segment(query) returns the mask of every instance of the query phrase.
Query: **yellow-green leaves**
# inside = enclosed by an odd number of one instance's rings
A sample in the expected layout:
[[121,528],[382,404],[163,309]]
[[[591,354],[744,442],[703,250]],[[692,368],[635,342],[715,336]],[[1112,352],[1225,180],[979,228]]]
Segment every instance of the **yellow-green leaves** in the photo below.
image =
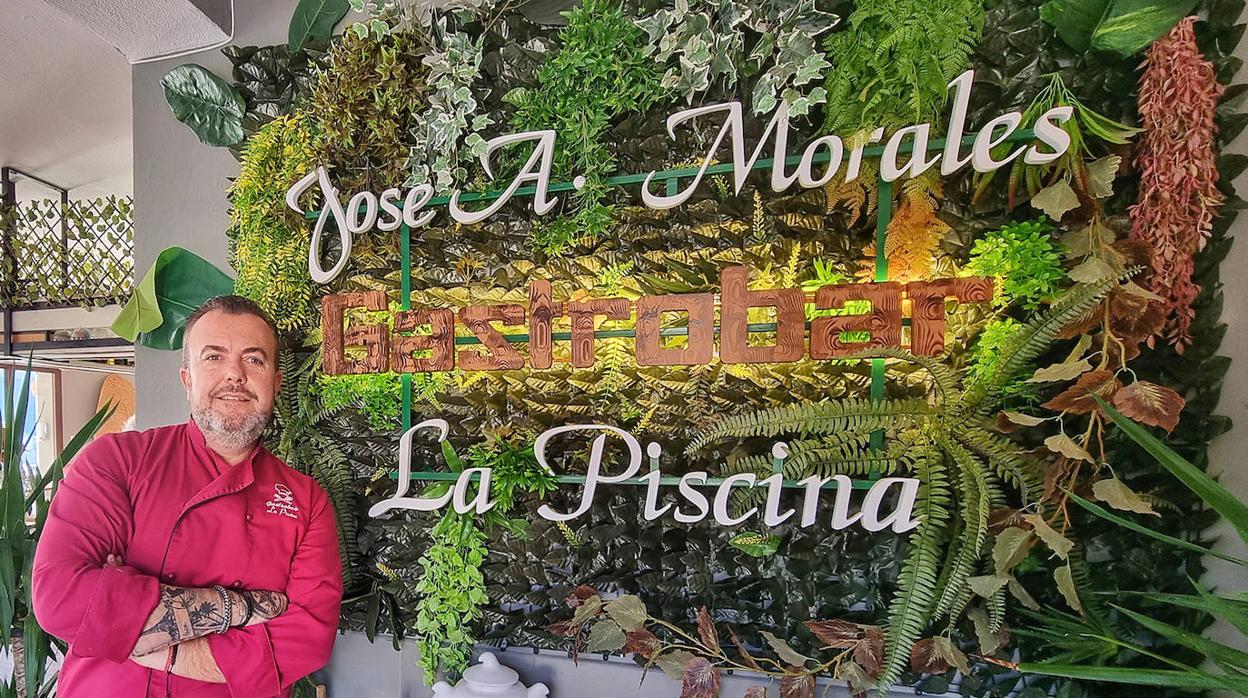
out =
[[1010,574],[1013,569],[1026,558],[1029,552],[1032,540],[1031,533],[1020,527],[1012,527],[1004,530],[997,536],[992,553],[996,575],[1003,576]]
[[1132,490],[1124,483],[1116,478],[1098,480],[1093,486],[1093,492],[1097,498],[1116,509],[1137,513],[1158,516],[1149,503]]
[[1066,559],[1074,544],[1068,539],[1049,525],[1042,516],[1035,514],[1030,514],[1023,517],[1026,521],[1032,525],[1034,531],[1047,546],[1062,559]]
[[1031,201],[1032,205],[1043,212],[1055,221],[1060,221],[1063,215],[1079,206],[1078,196],[1068,182],[1063,179],[1037,192]]
[[1073,580],[1072,572],[1068,563],[1054,571],[1054,579],[1061,594],[1071,608],[1082,613],[1082,605],[1078,596]]
[[1045,446],[1050,450],[1071,459],[1085,461],[1091,463],[1095,461],[1087,450],[1074,441],[1073,439],[1064,433],[1060,433],[1050,436],[1044,440]]

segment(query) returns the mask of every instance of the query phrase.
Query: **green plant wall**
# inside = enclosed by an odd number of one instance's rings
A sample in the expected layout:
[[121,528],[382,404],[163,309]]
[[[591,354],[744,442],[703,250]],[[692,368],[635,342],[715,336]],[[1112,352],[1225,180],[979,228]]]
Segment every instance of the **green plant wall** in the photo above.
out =
[[[887,630],[887,655],[859,662],[866,678],[838,673],[859,688],[881,678],[936,692],[954,683],[964,695],[1129,695],[1129,688],[1019,675],[991,659],[1044,659],[1055,651],[1021,632],[992,653],[964,609],[1000,633],[1036,622],[1018,596],[1033,597],[1051,618],[1061,609],[1118,629],[1122,620],[1103,600],[1119,588],[1188,591],[1202,561],[1063,507],[1065,489],[1086,494],[1103,481],[1121,482],[1161,515],[1154,523],[1179,536],[1198,540],[1213,518],[1086,406],[1087,392],[1157,384],[1186,401],[1168,442],[1202,467],[1208,442],[1230,426],[1215,413],[1222,376],[1219,269],[1238,202],[1228,184],[1246,163],[1228,154],[1216,159],[1223,202],[1196,267],[1190,345],[1167,343],[1148,295],[1133,294],[1149,250],[1127,242],[1128,208],[1137,198],[1137,102],[1141,57],[1073,47],[1047,19],[1059,8],[1021,0],[908,7],[906,2],[648,2],[596,4],[561,16],[521,4],[415,16],[390,3],[370,3],[370,22],[320,49],[235,51],[236,61],[289,61],[289,98],[263,100],[242,150],[245,177],[234,187],[232,245],[241,290],[279,313],[290,357],[274,440],[280,454],[325,482],[338,508],[350,583],[343,625],[446,647],[444,672],[463,668],[459,649],[473,641],[564,649],[570,640],[548,626],[568,619],[565,601],[579,586],[638,595],[662,621],[691,627],[704,606],[715,624],[733,625],[743,647],[766,652],[771,632],[813,658],[823,646],[801,623],[835,618]],[[576,489],[519,498],[510,516],[528,522],[527,533],[482,521],[455,534],[485,553],[480,581],[488,598],[466,635],[442,636],[419,621],[430,578],[455,577],[446,556],[449,524],[433,513],[369,520],[367,506],[392,492],[403,385],[399,376],[340,377],[320,375],[315,299],[332,292],[383,289],[396,309],[402,300],[399,234],[363,233],[344,276],[326,286],[313,285],[294,258],[271,252],[308,235],[277,199],[314,162],[324,163],[343,191],[409,185],[428,175],[439,190],[490,188],[473,158],[480,140],[518,128],[552,127],[560,133],[559,178],[587,171],[595,184],[539,219],[520,201],[481,225],[434,224],[412,231],[411,307],[525,302],[530,281],[551,280],[556,299],[716,291],[724,266],[748,265],[756,288],[804,287],[874,278],[877,223],[884,222],[889,278],[932,278],[974,273],[997,276],[1002,291],[994,303],[949,307],[949,347],[934,369],[893,356],[882,398],[929,401],[950,433],[983,429],[1010,456],[984,454],[984,485],[953,484],[943,510],[950,524],[925,538],[782,525],[770,530],[771,555],[732,542],[743,530],[640,520],[636,491],[608,490],[589,514],[564,527],[535,516],[539,503],[565,504]],[[455,452],[482,442],[524,444],[551,426],[586,421],[613,424],[664,445],[664,471],[740,472],[766,463],[771,437],[731,437],[734,414],[870,397],[872,363],[860,359],[756,366],[638,367],[628,339],[600,339],[592,369],[571,369],[565,344],[556,343],[554,369],[413,375],[409,423],[437,416],[450,421]],[[754,108],[778,99],[794,105],[794,143],[832,129],[849,139],[866,126],[933,120],[943,134],[945,84],[968,67],[976,70],[970,125],[1067,94],[1081,105],[1078,148],[1054,167],[980,177],[965,173],[880,186],[871,170],[859,183],[776,195],[757,174],[736,194],[727,178],[710,177],[687,204],[665,212],[642,208],[634,190],[608,187],[605,176],[686,166],[700,159],[715,132],[703,126],[668,140],[663,120],[686,105],[738,99]],[[870,429],[793,444],[809,452],[804,472],[871,474],[842,460],[867,453],[896,461],[913,433],[887,430],[878,453]],[[1196,7],[1199,49],[1229,85],[1242,1],[1211,0]],[[940,558],[935,586],[952,589],[926,611],[899,610],[898,599],[915,598],[910,562],[927,545]],[[1050,341],[1019,347],[1026,324],[1099,283],[1085,317],[1067,317]],[[974,659],[965,669],[911,660],[910,646],[920,637],[947,639]],[[1231,86],[1217,108],[1217,152],[1243,129],[1242,88]],[[999,381],[970,408],[946,409],[936,397],[943,370],[962,388]],[[1054,553],[1025,517],[1038,514],[1076,546],[1067,556]],[[1029,546],[1005,568],[992,554],[1009,529],[1019,530]],[[1091,659],[1114,666],[1147,666],[1152,661],[1129,652],[1101,652]],[[1199,631],[1209,619],[1168,608],[1155,611],[1169,623]],[[931,462],[967,478],[980,472],[949,449]],[[1001,583],[980,597],[966,581],[1007,576],[1026,591],[1010,595]],[[457,466],[424,442],[415,460],[431,470]],[[1028,380],[1036,372],[1080,363],[1089,365],[1056,381]],[[993,470],[1002,457],[1027,474],[1016,483]],[[583,454],[557,460],[559,473],[584,472]],[[1191,660],[1190,652],[1151,636],[1156,651]],[[427,163],[434,136],[457,155]],[[925,22],[938,24],[939,55],[929,55]],[[686,446],[707,432],[723,436],[687,454]],[[585,80],[604,89],[569,93],[568,80]],[[299,75],[313,63],[325,66],[313,81]],[[608,321],[598,329],[631,329],[631,321]],[[818,40],[795,44],[797,26]],[[781,37],[788,51],[759,46]],[[597,42],[608,23],[610,50]],[[1109,372],[1097,387],[1085,376]],[[436,541],[440,563],[425,557]]]

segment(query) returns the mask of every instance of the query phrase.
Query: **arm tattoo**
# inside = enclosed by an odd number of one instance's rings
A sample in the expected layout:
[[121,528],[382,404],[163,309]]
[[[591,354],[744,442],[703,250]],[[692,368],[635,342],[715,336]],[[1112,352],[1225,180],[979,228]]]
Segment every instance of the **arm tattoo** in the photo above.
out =
[[272,619],[284,612],[287,605],[285,596],[279,593],[271,591],[258,590],[243,592],[250,602],[254,615],[264,619]]
[[149,617],[148,623],[141,633],[132,654],[138,656],[161,650],[175,644],[213,633],[221,628],[224,617],[219,593],[214,590],[176,587],[162,585],[158,605]]

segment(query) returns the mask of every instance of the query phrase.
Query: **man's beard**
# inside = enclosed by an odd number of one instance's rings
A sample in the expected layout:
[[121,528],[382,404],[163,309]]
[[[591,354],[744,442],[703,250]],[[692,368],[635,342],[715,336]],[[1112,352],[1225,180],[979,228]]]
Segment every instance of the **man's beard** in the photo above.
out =
[[263,432],[271,419],[272,413],[253,412],[241,417],[228,417],[210,407],[191,411],[196,423],[205,434],[210,434],[219,445],[231,451],[244,451],[258,443]]

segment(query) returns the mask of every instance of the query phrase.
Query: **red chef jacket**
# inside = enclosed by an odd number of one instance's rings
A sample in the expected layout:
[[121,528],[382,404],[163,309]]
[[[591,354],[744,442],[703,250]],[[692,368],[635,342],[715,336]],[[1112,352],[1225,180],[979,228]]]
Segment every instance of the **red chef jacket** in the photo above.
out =
[[[246,460],[231,467],[206,445],[202,432],[192,420],[185,424],[98,437],[75,458],[56,494],[34,559],[32,587],[35,617],[46,630],[70,644],[58,680],[58,695],[67,698],[285,698],[296,680],[326,665],[334,642],[342,593],[339,547],[333,510],[326,493],[313,479],[290,468],[261,446]],[[208,636],[210,647],[227,684],[211,684],[145,668],[127,660],[157,600],[160,582],[178,586],[282,591],[290,598],[287,612],[268,622]],[[124,559],[121,568],[103,566],[110,552]]]

